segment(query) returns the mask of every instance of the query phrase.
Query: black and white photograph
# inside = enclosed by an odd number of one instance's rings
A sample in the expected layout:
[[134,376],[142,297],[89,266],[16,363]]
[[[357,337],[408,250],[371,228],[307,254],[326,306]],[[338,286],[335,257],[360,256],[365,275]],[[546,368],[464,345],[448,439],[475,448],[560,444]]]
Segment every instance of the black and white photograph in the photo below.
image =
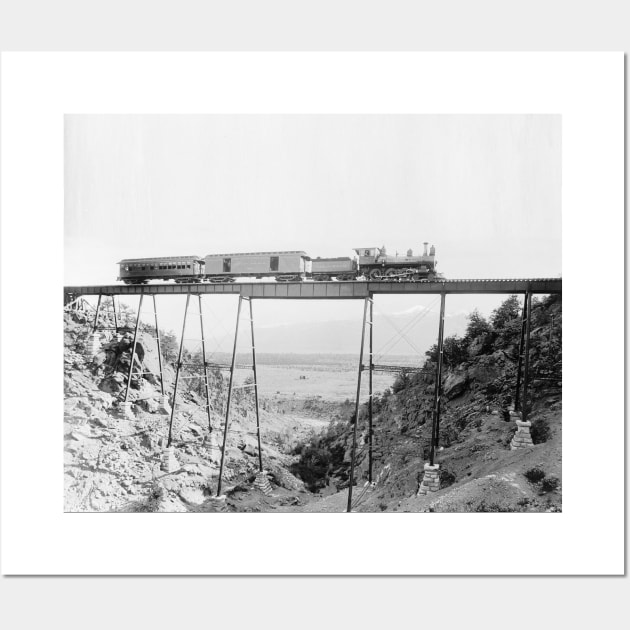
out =
[[69,114],[64,117],[64,512],[323,513],[551,513],[562,513],[562,116],[558,114],[329,114],[210,114],[152,115]]
[[4,54],[2,60],[2,553],[2,569],[8,575],[189,576],[403,576],[610,575],[624,572],[623,357],[618,348],[624,315],[623,276],[623,55],[612,53],[343,53],[287,52],[77,53]]

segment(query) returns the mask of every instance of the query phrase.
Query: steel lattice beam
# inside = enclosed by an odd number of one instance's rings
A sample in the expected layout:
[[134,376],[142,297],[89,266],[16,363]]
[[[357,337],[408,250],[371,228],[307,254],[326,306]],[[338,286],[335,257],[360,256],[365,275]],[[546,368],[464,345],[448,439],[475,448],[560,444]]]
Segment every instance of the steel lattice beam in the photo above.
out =
[[327,282],[250,282],[223,284],[202,283],[192,284],[177,284],[171,283],[134,285],[64,286],[65,301],[84,295],[185,295],[221,294],[260,299],[364,299],[372,295],[385,294],[409,295],[427,294],[553,294],[562,292],[562,278],[535,278],[533,279],[487,279],[477,280],[471,279],[449,280],[437,282],[387,282],[365,281]]

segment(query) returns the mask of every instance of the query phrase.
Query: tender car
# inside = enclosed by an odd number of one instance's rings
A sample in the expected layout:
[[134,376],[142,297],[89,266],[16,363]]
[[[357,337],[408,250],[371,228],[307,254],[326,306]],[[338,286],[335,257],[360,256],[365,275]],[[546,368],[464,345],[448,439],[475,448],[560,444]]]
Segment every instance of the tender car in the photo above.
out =
[[357,276],[357,261],[349,257],[321,258],[312,258],[312,277],[314,281],[341,280],[354,280]]

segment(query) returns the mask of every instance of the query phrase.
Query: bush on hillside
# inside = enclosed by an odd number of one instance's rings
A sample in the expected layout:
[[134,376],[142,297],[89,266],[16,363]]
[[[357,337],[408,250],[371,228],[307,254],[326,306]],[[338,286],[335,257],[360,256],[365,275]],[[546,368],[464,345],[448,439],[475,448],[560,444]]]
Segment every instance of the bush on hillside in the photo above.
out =
[[475,309],[468,317],[469,321],[464,338],[468,341],[472,341],[482,336],[492,332],[492,328],[489,322]]
[[544,479],[541,484],[541,491],[544,493],[555,491],[560,486],[560,481],[557,477],[553,476],[549,476]]
[[491,316],[491,322],[496,332],[497,331],[506,327],[515,320],[519,320],[520,324],[521,308],[518,297],[516,295],[512,295],[506,300],[496,309],[493,312]]
[[[468,345],[465,338],[461,338],[456,335],[445,338],[443,344],[443,368],[454,367],[467,360],[468,354]],[[429,360],[437,363],[438,359],[438,346],[435,344],[425,353]]]
[[533,467],[524,473],[526,478],[532,483],[537,483],[541,481],[545,478],[546,474],[540,467]]
[[548,423],[546,419],[542,418],[538,418],[533,421],[530,429],[530,433],[532,440],[534,444],[540,444],[546,442],[551,436],[551,430]]

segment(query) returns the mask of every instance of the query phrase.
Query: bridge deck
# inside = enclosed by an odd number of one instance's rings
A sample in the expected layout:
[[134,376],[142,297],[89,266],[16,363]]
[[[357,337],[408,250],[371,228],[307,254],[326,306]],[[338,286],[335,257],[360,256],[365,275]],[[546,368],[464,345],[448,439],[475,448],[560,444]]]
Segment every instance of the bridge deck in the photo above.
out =
[[128,295],[215,294],[237,295],[259,299],[360,299],[381,294],[516,294],[530,292],[534,294],[562,293],[562,278],[544,278],[542,279],[495,279],[477,280],[473,279],[449,280],[434,282],[393,282],[371,281],[319,282],[251,282],[220,284],[205,283],[193,284],[182,284],[168,283],[140,285],[127,285],[71,286],[64,287],[66,302],[82,295]]

